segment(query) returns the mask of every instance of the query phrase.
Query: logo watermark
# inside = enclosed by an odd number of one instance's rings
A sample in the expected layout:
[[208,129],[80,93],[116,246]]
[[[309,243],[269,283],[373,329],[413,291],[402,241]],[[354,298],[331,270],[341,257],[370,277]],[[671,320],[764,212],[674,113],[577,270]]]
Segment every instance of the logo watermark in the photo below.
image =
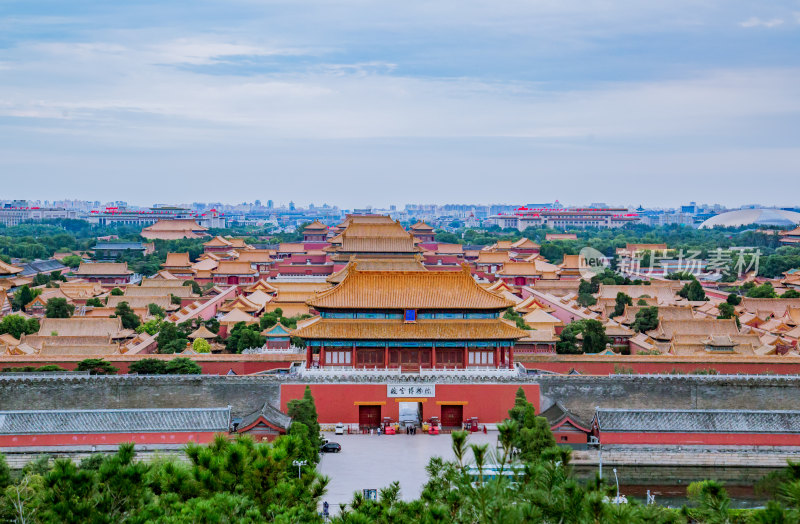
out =
[[610,267],[609,259],[602,252],[590,247],[584,247],[579,254],[579,271],[582,278],[586,280],[590,280],[593,277],[603,272],[606,268]]

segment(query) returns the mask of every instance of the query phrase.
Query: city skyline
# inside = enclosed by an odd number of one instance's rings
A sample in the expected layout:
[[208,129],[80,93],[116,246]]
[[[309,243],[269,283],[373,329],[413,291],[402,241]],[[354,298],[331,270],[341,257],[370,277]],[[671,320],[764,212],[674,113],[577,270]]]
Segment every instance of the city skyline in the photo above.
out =
[[[211,193],[224,202],[255,191],[285,202],[302,192],[306,202],[336,201],[344,207],[399,205],[411,201],[469,201],[478,193],[485,201],[505,201],[521,192],[543,202],[564,196],[566,183],[572,202],[604,201],[666,206],[713,197],[730,207],[760,201],[792,206],[790,189],[798,187],[800,108],[795,91],[800,79],[800,6],[795,2],[702,4],[687,2],[505,3],[501,4],[408,2],[400,5],[269,2],[191,3],[169,1],[111,5],[7,2],[0,26],[0,167],[4,180],[37,180],[37,193],[50,200],[91,194],[102,200],[149,201],[156,190],[163,201],[205,201]],[[24,198],[29,191],[18,183],[4,198]]]
[[[365,210],[386,211],[407,211],[414,212],[416,208],[481,208],[504,207],[559,208],[625,208],[635,211],[641,204],[624,203],[594,202],[584,203],[555,200],[551,202],[510,201],[498,202],[408,202],[378,206],[367,204],[356,205],[349,208],[334,201],[308,202],[292,199],[285,201],[278,201],[256,198],[249,201],[222,201],[162,202],[135,202],[126,200],[66,199],[22,198],[18,199],[0,199],[0,204],[12,207],[22,207],[37,206],[72,209],[100,209],[110,207],[116,207],[138,209],[152,209],[173,207],[191,209],[210,209],[214,207],[260,207],[279,210],[294,207],[298,209],[336,209],[346,211],[361,212]],[[675,206],[640,206],[646,210],[674,210],[689,206],[704,209],[724,210],[769,208],[780,209],[797,209],[797,206],[782,206],[771,204],[749,202],[740,206],[729,206],[716,202],[684,201]]]

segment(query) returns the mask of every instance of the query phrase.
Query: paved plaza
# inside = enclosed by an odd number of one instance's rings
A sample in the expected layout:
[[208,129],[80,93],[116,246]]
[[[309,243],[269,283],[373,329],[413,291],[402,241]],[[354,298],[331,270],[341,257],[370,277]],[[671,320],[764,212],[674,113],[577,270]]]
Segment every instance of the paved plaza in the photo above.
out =
[[[330,477],[327,494],[322,498],[330,504],[332,512],[337,511],[341,503],[350,503],[354,492],[367,488],[379,489],[387,486],[394,481],[400,481],[402,500],[412,500],[418,498],[427,479],[425,468],[431,457],[440,456],[447,460],[455,459],[451,450],[451,438],[449,434],[433,435],[419,434],[412,436],[403,433],[395,435],[336,435],[324,433],[329,440],[341,444],[342,448],[340,453],[324,453],[318,469],[321,474]],[[471,434],[467,444],[480,444],[489,443],[491,447],[496,444],[497,432]]]

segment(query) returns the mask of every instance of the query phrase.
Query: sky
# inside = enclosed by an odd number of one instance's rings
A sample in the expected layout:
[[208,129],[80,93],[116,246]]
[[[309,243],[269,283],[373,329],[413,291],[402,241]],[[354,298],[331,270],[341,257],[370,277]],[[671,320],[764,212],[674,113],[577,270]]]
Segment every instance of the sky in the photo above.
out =
[[0,198],[122,200],[137,204],[203,202],[329,203],[346,208],[411,203],[608,203],[668,207],[694,201],[736,206],[746,204],[797,205],[800,186],[800,0],[499,0],[405,0],[401,2],[305,0],[152,1],[0,0]]

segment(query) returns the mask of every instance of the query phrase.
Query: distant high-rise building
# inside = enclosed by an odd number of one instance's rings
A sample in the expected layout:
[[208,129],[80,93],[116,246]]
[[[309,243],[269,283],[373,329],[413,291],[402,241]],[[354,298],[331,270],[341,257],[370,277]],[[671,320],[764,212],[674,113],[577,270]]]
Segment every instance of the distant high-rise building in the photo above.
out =
[[289,205],[289,209],[290,211],[294,211],[295,209],[295,203],[292,201],[290,201]]
[[267,207],[268,209],[272,209],[274,208],[274,204],[273,200],[268,200],[267,203]]

